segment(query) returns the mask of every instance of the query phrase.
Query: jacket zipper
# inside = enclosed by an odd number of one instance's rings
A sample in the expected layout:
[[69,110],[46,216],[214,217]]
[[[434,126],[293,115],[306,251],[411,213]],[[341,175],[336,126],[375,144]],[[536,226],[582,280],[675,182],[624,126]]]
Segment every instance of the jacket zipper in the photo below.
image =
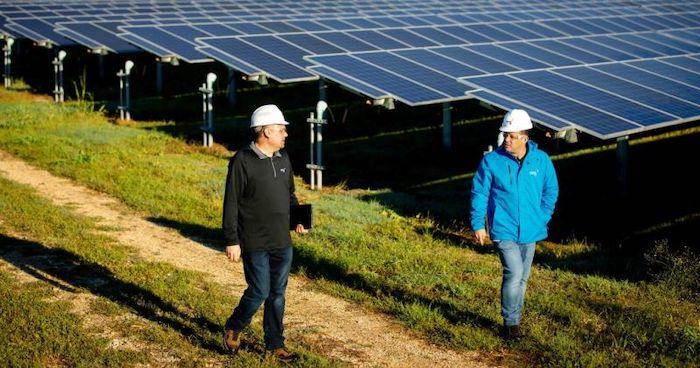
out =
[[511,186],[513,184],[511,168],[509,164],[508,167],[507,165],[509,176],[508,174],[509,178],[509,182]]
[[270,157],[270,160],[273,172],[273,177],[276,178],[276,170],[274,164],[273,157]]

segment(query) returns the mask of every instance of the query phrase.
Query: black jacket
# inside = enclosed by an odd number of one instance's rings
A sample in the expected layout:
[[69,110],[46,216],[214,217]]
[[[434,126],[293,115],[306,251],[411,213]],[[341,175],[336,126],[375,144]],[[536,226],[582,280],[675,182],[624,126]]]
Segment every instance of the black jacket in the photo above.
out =
[[290,205],[298,203],[295,192],[291,162],[286,152],[282,149],[270,157],[264,155],[252,144],[238,151],[229,163],[224,199],[223,230],[227,245],[241,244],[242,251],[278,249],[291,246],[289,227]]

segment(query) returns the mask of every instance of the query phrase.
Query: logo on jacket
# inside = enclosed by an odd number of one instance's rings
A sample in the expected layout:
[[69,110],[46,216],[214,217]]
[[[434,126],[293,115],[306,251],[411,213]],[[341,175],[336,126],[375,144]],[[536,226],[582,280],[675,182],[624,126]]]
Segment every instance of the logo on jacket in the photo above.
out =
[[530,172],[529,170],[529,175],[533,176],[537,176],[538,174],[538,170],[531,170]]
[[283,173],[286,173],[286,168],[282,168],[279,170]]

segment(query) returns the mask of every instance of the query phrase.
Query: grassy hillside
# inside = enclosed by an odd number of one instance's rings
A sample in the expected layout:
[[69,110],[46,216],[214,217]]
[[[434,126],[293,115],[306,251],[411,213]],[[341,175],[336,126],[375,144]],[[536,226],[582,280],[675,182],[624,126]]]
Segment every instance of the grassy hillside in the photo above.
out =
[[[696,364],[700,346],[700,311],[696,262],[688,261],[693,251],[678,252],[660,242],[646,266],[653,277],[635,282],[596,271],[607,261],[597,248],[583,242],[545,243],[539,247],[528,293],[524,323],[528,336],[520,342],[505,345],[498,336],[500,322],[498,300],[501,266],[491,247],[474,245],[470,238],[447,230],[432,220],[409,210],[415,197],[389,190],[377,191],[351,190],[333,186],[321,194],[305,190],[298,181],[300,198],[315,205],[316,227],[309,236],[296,238],[294,273],[309,278],[315,288],[389,314],[429,340],[451,348],[483,350],[495,358],[522,365],[575,366],[689,366]],[[34,101],[34,96],[4,91],[0,93],[0,148],[48,170],[114,196],[158,222],[177,229],[186,235],[218,240],[226,164],[230,154],[224,149],[202,150],[164,133],[111,124],[106,118],[78,104],[56,105]],[[592,165],[579,158],[562,158],[557,165]],[[427,202],[440,195],[434,193],[417,198]],[[214,303],[205,308],[221,308]]]

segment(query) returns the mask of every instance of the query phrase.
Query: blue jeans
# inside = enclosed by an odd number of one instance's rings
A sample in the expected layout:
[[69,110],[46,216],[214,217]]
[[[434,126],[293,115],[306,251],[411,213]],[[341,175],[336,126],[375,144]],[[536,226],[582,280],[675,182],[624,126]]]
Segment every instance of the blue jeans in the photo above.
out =
[[226,328],[236,331],[241,331],[250,324],[253,316],[264,301],[264,309],[263,324],[265,345],[268,350],[284,347],[284,335],[283,318],[285,306],[285,293],[292,261],[293,253],[292,246],[286,248],[266,251],[251,251],[242,253],[242,258],[244,269],[245,279],[248,286],[232,314],[226,322]]
[[526,288],[535,251],[535,243],[531,243],[523,244],[512,241],[495,241],[503,268],[503,276],[501,288],[501,307],[505,325],[510,326],[519,325],[520,323]]

